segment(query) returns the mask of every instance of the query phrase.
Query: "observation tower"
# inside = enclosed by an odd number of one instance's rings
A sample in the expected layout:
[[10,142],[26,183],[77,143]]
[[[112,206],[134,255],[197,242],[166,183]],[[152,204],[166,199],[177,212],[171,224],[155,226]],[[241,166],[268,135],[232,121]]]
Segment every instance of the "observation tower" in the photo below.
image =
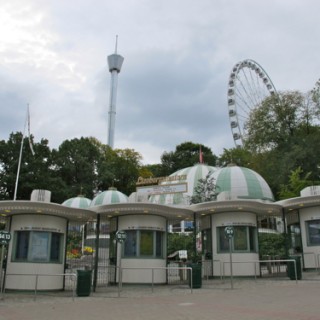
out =
[[109,70],[111,74],[110,100],[109,100],[108,123],[108,138],[107,143],[112,149],[114,146],[114,136],[115,126],[116,104],[117,87],[118,79],[118,75],[120,72],[124,59],[121,55],[117,54],[117,48],[118,36],[116,36],[115,54],[109,55],[107,59],[108,61]]

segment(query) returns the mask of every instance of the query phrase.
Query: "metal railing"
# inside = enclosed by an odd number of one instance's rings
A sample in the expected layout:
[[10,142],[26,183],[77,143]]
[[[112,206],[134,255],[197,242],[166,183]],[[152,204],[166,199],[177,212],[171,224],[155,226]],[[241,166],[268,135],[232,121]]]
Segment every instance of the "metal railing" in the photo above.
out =
[[[197,264],[201,265],[201,271],[202,279],[209,280],[209,277],[214,277],[214,274],[219,275],[219,276],[222,281],[222,274],[223,264],[221,260],[219,259],[214,259],[212,260],[199,260],[198,259]],[[179,282],[179,280],[170,280],[171,277],[175,278],[179,277],[178,273],[176,275],[171,272],[169,272],[178,268],[175,266],[184,267],[189,265],[189,263],[187,262],[172,262],[168,264],[168,283],[177,282]],[[180,282],[186,280],[185,276],[180,274]],[[219,268],[218,272],[214,272],[215,268],[217,263]]]
[[151,288],[152,294],[154,291],[154,271],[157,270],[166,270],[167,272],[170,270],[186,270],[184,271],[190,270],[190,290],[192,294],[193,292],[193,280],[192,273],[193,271],[191,267],[127,267],[111,266],[106,267],[109,268],[113,268],[118,270],[118,297],[122,296],[121,295],[123,284],[123,280],[122,282],[123,276],[123,271],[126,270],[149,270],[151,271],[150,276],[150,282],[145,282],[151,284]]
[[[74,277],[74,283],[75,285],[77,281],[77,274],[72,273],[54,274],[15,274],[11,273],[5,275],[5,279],[9,276],[26,276],[35,277],[34,296],[34,300],[36,300],[37,294],[38,289],[39,277],[43,277],[62,276],[66,277],[67,276]],[[74,285],[73,284],[72,295],[72,299],[74,302],[76,286]],[[2,294],[4,298],[6,287],[6,280],[4,283],[2,290]]]
[[[256,260],[238,261],[232,261],[232,264],[241,264],[250,263],[254,264],[254,273],[255,281],[257,278],[257,264],[264,263],[270,263],[274,262],[278,263],[285,262],[293,262],[294,264],[294,268],[296,284],[298,279],[297,274],[297,269],[296,260],[294,259],[278,259],[276,260]],[[223,278],[225,278],[225,264],[230,264],[230,262],[229,261],[225,261],[224,263],[223,261]]]

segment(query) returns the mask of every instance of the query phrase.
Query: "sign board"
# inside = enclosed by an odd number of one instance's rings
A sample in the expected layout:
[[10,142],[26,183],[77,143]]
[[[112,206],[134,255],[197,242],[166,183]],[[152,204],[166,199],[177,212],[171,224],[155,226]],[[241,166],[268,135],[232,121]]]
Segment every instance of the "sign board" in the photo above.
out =
[[140,195],[148,195],[146,196],[153,195],[169,194],[174,193],[184,193],[188,191],[187,188],[187,184],[185,183],[178,183],[180,184],[157,185],[142,187],[138,187],[137,190],[137,194]]
[[188,258],[187,254],[187,250],[180,250],[178,251],[179,255],[179,259],[187,259]]
[[233,227],[226,227],[224,230],[224,231],[226,238],[230,239],[233,238],[234,234],[234,230]]
[[7,231],[0,231],[0,244],[5,245],[7,245],[11,239],[11,234]]
[[120,230],[116,232],[116,239],[119,243],[123,243],[126,239],[127,236],[125,231]]

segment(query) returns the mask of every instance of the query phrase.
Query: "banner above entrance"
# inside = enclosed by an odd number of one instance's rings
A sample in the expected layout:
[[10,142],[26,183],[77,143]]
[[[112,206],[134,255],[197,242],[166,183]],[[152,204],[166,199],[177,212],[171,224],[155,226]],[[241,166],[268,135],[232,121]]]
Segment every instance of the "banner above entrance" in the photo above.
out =
[[187,183],[182,183],[178,184],[158,185],[139,187],[137,189],[137,193],[138,197],[141,196],[159,195],[163,194],[178,193],[184,193],[188,191],[187,187]]

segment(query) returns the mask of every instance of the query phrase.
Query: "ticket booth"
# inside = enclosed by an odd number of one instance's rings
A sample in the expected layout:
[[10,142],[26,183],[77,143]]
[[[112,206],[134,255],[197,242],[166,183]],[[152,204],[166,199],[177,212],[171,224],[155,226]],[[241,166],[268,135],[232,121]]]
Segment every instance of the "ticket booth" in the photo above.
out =
[[[30,201],[0,201],[0,214],[7,217],[7,224],[6,229],[10,233],[11,237],[8,247],[5,280],[5,289],[18,290],[35,290],[35,286],[38,290],[59,290],[64,289],[64,280],[65,260],[66,242],[68,221],[84,221],[95,218],[95,214],[88,210],[82,210],[66,207],[59,204],[51,203],[49,191],[40,190],[41,192],[35,190]],[[44,193],[46,197],[39,197]]]

